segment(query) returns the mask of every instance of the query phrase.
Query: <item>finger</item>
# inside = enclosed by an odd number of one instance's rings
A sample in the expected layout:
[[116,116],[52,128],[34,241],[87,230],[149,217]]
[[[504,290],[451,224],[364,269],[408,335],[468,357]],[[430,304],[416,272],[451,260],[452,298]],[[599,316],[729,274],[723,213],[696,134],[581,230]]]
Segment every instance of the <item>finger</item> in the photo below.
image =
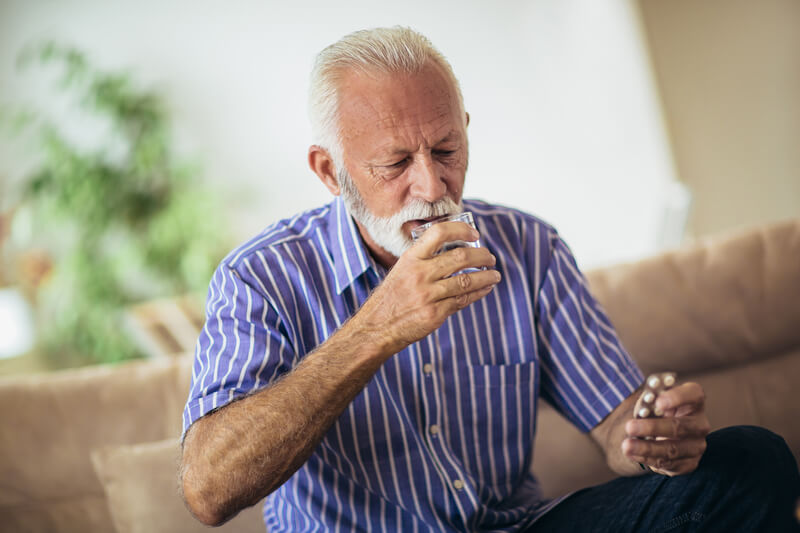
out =
[[656,407],[663,411],[672,409],[681,414],[689,414],[693,412],[699,412],[703,410],[705,397],[703,389],[699,384],[692,382],[688,382],[662,392],[656,400]]
[[437,284],[437,288],[442,292],[438,295],[440,300],[462,296],[486,288],[490,288],[499,283],[502,278],[501,274],[495,270],[485,270],[483,271],[471,272],[459,274],[443,280]]
[[665,464],[685,459],[701,457],[706,449],[706,439],[666,440],[648,440],[629,438],[623,440],[622,449],[624,454],[633,460],[650,465],[662,465],[658,468],[663,468]]
[[437,304],[439,311],[446,316],[449,316],[473,303],[478,300],[488,295],[493,289],[495,285],[494,284],[471,292],[465,293],[441,300]]
[[[696,444],[696,448],[688,453],[663,454],[664,450],[658,449],[645,449],[643,453],[639,453],[641,441],[634,439],[626,439],[623,443],[623,453],[631,460],[645,466],[658,473],[672,476],[687,473],[695,470],[705,450],[705,440]],[[667,441],[660,441],[660,445],[668,445]],[[649,441],[644,444],[653,444]]]
[[643,457],[639,458],[630,458],[634,461],[649,468],[651,472],[672,477],[678,475],[687,474],[694,471],[697,467],[699,463],[699,458],[689,458],[672,461],[663,460],[661,461],[656,461]]
[[479,233],[468,224],[461,222],[446,222],[431,226],[417,241],[410,251],[412,250],[416,257],[424,259],[433,257],[442,247],[445,243],[459,240],[473,242],[479,239]]
[[469,268],[476,268],[493,267],[496,263],[496,258],[488,249],[481,247],[460,247],[448,251],[439,255],[431,260],[431,267],[430,272],[433,279],[441,279],[449,277],[454,273]]
[[642,438],[650,437],[657,438],[680,439],[705,437],[710,431],[708,419],[703,415],[697,416],[670,417],[641,419],[630,419],[625,426],[626,433],[629,437]]

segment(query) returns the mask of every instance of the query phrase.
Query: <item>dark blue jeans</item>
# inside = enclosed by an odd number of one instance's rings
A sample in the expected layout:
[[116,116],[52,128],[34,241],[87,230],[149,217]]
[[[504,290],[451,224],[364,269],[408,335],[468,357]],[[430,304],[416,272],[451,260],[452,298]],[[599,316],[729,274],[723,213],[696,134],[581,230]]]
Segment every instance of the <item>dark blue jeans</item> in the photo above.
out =
[[789,532],[800,531],[795,515],[795,507],[800,491],[800,477],[795,459],[782,438],[766,429],[750,426],[736,426],[713,432],[707,438],[707,449],[696,471],[687,475],[671,477],[654,474],[617,479],[605,484],[585,489],[570,496],[535,523],[529,531],[536,532],[757,532]]

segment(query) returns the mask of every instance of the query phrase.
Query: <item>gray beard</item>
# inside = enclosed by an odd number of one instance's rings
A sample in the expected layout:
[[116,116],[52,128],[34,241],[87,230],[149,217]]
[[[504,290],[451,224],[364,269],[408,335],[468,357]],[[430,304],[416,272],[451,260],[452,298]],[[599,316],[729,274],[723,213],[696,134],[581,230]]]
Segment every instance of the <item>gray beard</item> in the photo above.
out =
[[411,220],[421,219],[459,213],[463,210],[462,205],[447,197],[435,202],[426,202],[422,200],[414,200],[396,213],[388,217],[379,217],[370,212],[352,179],[343,167],[338,174],[338,181],[341,196],[349,214],[362,225],[374,242],[386,251],[398,258],[414,244],[411,237],[403,232],[402,225]]

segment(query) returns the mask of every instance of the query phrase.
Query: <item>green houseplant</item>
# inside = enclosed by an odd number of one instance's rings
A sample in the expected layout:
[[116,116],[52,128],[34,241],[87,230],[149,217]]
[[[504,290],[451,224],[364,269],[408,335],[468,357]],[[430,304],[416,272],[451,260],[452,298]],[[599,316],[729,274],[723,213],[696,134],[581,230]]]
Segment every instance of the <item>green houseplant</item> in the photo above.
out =
[[27,123],[33,129],[39,147],[37,168],[23,184],[21,215],[31,227],[32,246],[44,247],[53,259],[53,272],[36,292],[40,351],[58,366],[116,361],[142,355],[121,326],[125,307],[137,301],[203,291],[213,269],[223,252],[224,224],[208,190],[198,184],[192,167],[177,161],[171,146],[168,113],[156,92],[138,87],[127,72],[108,72],[94,68],[81,51],[51,43],[25,52],[20,59],[24,66],[60,67],[58,89],[77,99],[81,112],[107,129],[94,146],[77,146],[64,132],[64,127],[30,113]]

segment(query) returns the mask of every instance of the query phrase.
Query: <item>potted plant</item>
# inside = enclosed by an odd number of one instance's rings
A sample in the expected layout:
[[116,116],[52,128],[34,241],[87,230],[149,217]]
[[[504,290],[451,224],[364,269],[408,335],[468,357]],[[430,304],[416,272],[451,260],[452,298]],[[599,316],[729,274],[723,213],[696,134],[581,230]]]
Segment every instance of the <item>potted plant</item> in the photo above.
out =
[[35,170],[24,180],[14,222],[25,228],[30,248],[44,249],[52,259],[53,269],[36,290],[35,303],[38,319],[38,340],[41,351],[58,366],[123,360],[141,355],[141,351],[125,332],[123,321],[124,310],[133,303],[155,298],[203,291],[224,249],[225,222],[208,189],[199,183],[194,168],[177,160],[172,149],[168,116],[163,102],[154,91],[140,88],[126,72],[108,72],[94,68],[82,51],[50,43],[24,53],[22,65],[60,66],[59,89],[78,99],[80,112],[99,120],[106,132],[89,147],[73,142],[60,125],[38,113],[25,113],[27,127],[35,133],[39,154]]

